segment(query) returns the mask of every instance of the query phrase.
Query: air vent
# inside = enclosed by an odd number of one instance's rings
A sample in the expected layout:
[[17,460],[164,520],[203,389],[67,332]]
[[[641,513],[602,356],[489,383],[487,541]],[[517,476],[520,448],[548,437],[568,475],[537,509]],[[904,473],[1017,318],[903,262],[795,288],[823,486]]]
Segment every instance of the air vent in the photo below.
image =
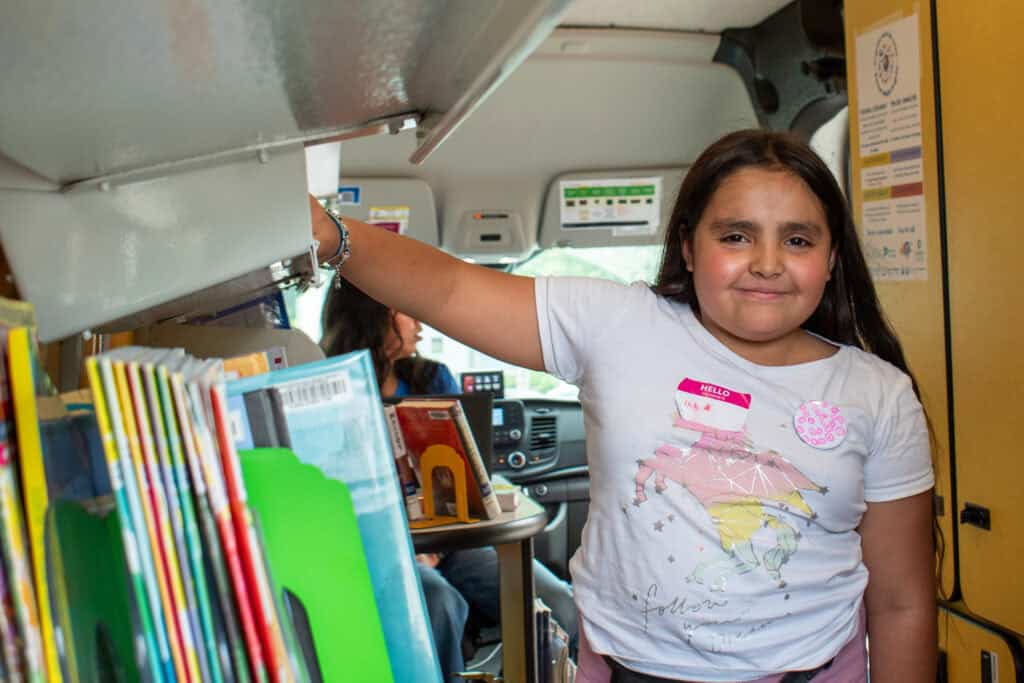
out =
[[554,448],[557,443],[557,429],[555,416],[547,416],[543,417],[532,417],[529,438],[529,450],[534,453]]

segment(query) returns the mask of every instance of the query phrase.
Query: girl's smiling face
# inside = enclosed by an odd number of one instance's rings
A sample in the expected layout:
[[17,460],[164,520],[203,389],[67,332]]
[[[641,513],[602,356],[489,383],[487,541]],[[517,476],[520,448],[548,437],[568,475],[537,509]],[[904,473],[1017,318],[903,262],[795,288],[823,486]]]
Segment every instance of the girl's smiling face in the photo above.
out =
[[799,177],[784,170],[747,167],[727,177],[710,198],[690,241],[683,243],[683,256],[687,269],[692,272],[703,325],[730,349],[752,360],[750,353],[765,364],[782,364],[794,361],[794,352],[807,335],[799,328],[818,308],[835,259],[827,221],[822,203]]

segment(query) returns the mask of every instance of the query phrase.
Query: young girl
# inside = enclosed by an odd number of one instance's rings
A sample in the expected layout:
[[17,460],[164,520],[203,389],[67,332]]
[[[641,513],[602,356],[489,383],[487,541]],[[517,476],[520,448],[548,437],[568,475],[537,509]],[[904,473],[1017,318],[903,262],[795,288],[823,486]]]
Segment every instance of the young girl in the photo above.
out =
[[[587,429],[591,498],[589,518],[571,567],[581,627],[580,681],[728,681],[846,683],[866,680],[865,625],[870,639],[871,683],[933,681],[936,655],[931,492],[933,482],[927,426],[900,346],[880,310],[844,197],[827,168],[805,144],[778,132],[744,131],[728,135],[707,149],[688,171],[668,226],[662,268],[653,287],[574,278],[522,278],[467,264],[414,241],[345,218],[351,255],[340,271],[364,291],[493,356],[577,383]],[[312,203],[322,259],[337,255],[344,230]]]

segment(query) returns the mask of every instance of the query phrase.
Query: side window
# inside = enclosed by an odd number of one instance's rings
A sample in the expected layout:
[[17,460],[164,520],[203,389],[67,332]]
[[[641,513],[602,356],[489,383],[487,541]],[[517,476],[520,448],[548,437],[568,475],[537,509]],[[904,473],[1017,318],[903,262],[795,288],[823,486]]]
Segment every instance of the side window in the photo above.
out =
[[326,281],[317,287],[311,287],[303,292],[298,292],[294,289],[285,290],[285,296],[292,327],[304,331],[314,342],[319,343],[322,336],[321,319],[322,308],[331,284],[327,271],[322,271]]
[[849,182],[849,113],[848,108],[844,107],[831,119],[815,131],[809,142],[810,146],[825,162],[837,180],[844,193],[848,196]]

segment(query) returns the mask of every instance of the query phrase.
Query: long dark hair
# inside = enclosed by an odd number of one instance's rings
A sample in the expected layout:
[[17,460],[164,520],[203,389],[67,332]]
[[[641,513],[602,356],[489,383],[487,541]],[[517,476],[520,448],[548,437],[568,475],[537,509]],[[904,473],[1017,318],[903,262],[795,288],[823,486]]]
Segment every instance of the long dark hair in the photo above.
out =
[[379,385],[383,384],[393,365],[396,376],[407,383],[411,394],[424,394],[429,392],[429,388],[437,373],[439,364],[416,356],[391,362],[383,343],[389,329],[398,335],[398,329],[391,309],[367,295],[345,279],[341,279],[340,289],[331,284],[322,311],[321,319],[323,334],[320,345],[326,355],[333,356],[361,349],[369,349]]
[[820,304],[802,328],[833,340],[867,350],[898,367],[912,378],[901,345],[883,313],[863,255],[848,204],[833,175],[818,155],[799,139],[789,134],[760,130],[743,130],[726,135],[705,150],[689,170],[682,185],[668,225],[661,267],[653,288],[659,295],[689,304],[698,315],[700,311],[692,276],[683,259],[682,244],[692,242],[695,230],[713,194],[727,177],[744,168],[759,168],[789,172],[803,180],[822,204],[836,257],[831,279],[827,282]]

